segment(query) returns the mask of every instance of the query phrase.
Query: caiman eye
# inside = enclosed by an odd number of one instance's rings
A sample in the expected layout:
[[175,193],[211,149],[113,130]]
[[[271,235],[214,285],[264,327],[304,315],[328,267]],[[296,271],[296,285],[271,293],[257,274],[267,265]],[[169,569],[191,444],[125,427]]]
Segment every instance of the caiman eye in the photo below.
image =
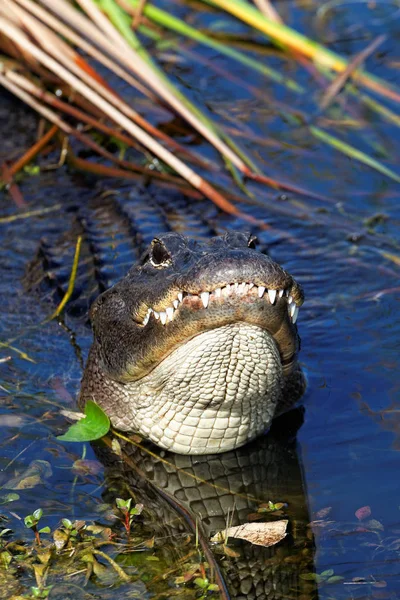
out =
[[158,267],[165,267],[171,264],[171,255],[162,241],[158,239],[154,239],[151,244],[150,253],[150,261],[153,266]]
[[248,240],[248,247],[252,249],[256,249],[256,244],[257,246],[258,241],[257,237],[253,235],[251,235]]

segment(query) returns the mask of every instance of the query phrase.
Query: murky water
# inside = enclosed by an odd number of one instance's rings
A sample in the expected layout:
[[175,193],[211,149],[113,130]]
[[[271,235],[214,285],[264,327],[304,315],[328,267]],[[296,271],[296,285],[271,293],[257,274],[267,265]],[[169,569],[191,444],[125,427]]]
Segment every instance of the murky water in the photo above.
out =
[[[284,195],[251,183],[247,186],[258,202],[243,202],[240,208],[269,223],[272,229],[258,234],[275,258],[303,284],[307,299],[298,319],[302,343],[301,360],[308,377],[304,421],[298,430],[296,447],[291,417],[282,420],[270,435],[234,455],[200,464],[178,458],[178,467],[204,479],[210,478],[224,489],[234,486],[237,517],[258,509],[254,499],[288,503],[285,514],[291,523],[291,535],[275,550],[249,557],[246,544],[233,546],[238,555],[219,560],[238,597],[315,598],[315,578],[320,599],[400,598],[400,496],[398,480],[400,420],[399,209],[399,184],[318,142],[306,125],[311,115],[318,126],[364,150],[400,174],[399,160],[400,138],[396,128],[347,98],[345,106],[364,127],[335,123],[336,111],[317,116],[317,100],[322,91],[308,73],[277,56],[265,58],[308,90],[299,96],[207,50],[193,47],[210,65],[196,65],[185,55],[171,63],[171,50],[160,54],[160,61],[169,61],[169,72],[201,106],[205,106],[267,174],[328,198],[316,200],[290,193]],[[138,460],[142,470],[167,496],[161,497],[139,484],[140,476],[118,471],[98,449],[106,470],[97,462],[76,463],[81,459],[97,461],[93,448],[61,443],[55,438],[67,425],[59,410],[73,407],[91,335],[84,322],[88,298],[120,277],[136,257],[134,235],[145,240],[161,229],[159,205],[172,228],[200,236],[230,228],[249,229],[242,221],[221,215],[210,202],[185,199],[152,187],[153,207],[144,206],[136,188],[120,182],[100,182],[64,168],[26,177],[20,185],[29,210],[48,208],[50,213],[1,224],[0,327],[0,428],[0,512],[10,519],[5,526],[30,539],[20,519],[40,507],[44,510],[43,524],[54,528],[64,517],[108,524],[111,504],[129,487],[149,511],[138,527],[142,541],[155,533],[155,544],[126,566],[136,583],[121,585],[118,598],[174,597],[173,575],[163,578],[193,547],[185,545],[190,526],[175,504],[184,506],[204,519],[203,539],[216,527],[207,511],[224,522],[226,507],[232,507],[232,497],[214,506],[216,493],[204,492],[194,477],[181,478],[170,464],[167,469],[146,455]],[[299,9],[291,3],[281,4],[285,20],[315,38],[330,40],[334,50],[355,54],[384,30],[389,38],[367,64],[373,72],[399,83],[395,41],[400,29],[395,3],[379,3],[376,14],[363,3],[337,4],[324,14],[312,2]],[[63,292],[45,284],[40,295],[23,291],[24,274],[41,243],[51,260],[48,266],[65,288],[72,261],[77,228],[82,227],[87,239],[80,266],[76,296],[63,325],[46,321]],[[6,156],[32,142],[35,122],[7,97],[0,95]],[[89,581],[85,594],[54,586],[52,597],[109,597],[96,578]],[[120,195],[100,208],[89,205],[95,193],[108,187],[120,190]],[[213,65],[230,72],[254,89],[225,80],[211,69]],[[1,217],[19,214],[6,192],[2,194]],[[224,16],[219,29],[243,35],[244,28]],[[54,248],[61,234],[66,236],[60,261]],[[214,20],[205,12],[195,24],[207,26]],[[157,122],[157,112],[145,104],[142,109]],[[378,215],[375,226],[367,231],[366,220]],[[197,597],[190,586],[179,597]],[[182,16],[191,11],[177,4],[176,11]],[[240,494],[254,498],[248,504],[240,502]],[[202,144],[195,150],[213,158]],[[56,151],[41,164],[58,160]],[[255,576],[263,581],[261,588],[254,584]],[[9,493],[19,496],[11,504]]]

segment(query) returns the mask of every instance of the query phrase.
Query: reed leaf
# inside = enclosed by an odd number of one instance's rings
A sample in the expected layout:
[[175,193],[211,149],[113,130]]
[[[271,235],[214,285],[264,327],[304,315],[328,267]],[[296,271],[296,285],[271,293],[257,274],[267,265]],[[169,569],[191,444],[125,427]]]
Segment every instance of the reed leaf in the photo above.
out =
[[390,169],[378,161],[361,151],[318,128],[314,126],[310,126],[309,130],[316,138],[320,140],[353,159],[361,162],[365,164],[395,181],[400,183],[400,176]]
[[[297,93],[304,93],[304,88],[294,80],[284,76],[277,70],[269,67],[243,53],[236,50],[218,41],[190,26],[182,20],[163,10],[146,2],[142,13],[151,21],[179,34],[211,48],[217,51],[221,54],[227,56],[261,74]],[[139,0],[117,0],[118,4],[125,9],[128,13],[133,14],[132,8],[136,8],[139,4]]]
[[[348,65],[348,61],[341,56],[293,29],[283,24],[270,19],[263,15],[257,8],[242,0],[202,0],[209,5],[220,8],[231,14],[249,25],[262,32],[279,45],[301,54],[311,59],[317,64],[338,72],[344,71]],[[379,78],[370,74],[364,70],[358,69],[352,75],[352,79],[381,95],[400,103],[400,93],[398,89]]]

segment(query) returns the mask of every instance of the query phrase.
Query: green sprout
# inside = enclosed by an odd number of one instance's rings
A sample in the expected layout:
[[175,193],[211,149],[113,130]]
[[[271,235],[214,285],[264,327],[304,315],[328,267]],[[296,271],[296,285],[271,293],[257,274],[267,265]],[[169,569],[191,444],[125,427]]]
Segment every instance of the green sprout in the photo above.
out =
[[49,527],[47,526],[38,530],[37,526],[43,514],[42,509],[38,508],[40,509],[35,510],[33,514],[27,515],[24,519],[25,526],[33,530],[35,537],[37,545],[41,545],[40,533],[50,533],[51,531]]
[[123,515],[121,519],[123,523],[129,538],[134,517],[142,513],[143,508],[143,504],[136,504],[133,508],[131,507],[132,499],[124,500],[120,498],[116,498],[116,504],[118,509]]

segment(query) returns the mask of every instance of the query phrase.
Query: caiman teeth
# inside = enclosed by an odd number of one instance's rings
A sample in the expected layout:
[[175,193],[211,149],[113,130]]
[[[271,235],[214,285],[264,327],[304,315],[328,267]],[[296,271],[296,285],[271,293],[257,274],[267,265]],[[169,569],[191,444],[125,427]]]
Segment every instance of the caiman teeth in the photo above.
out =
[[149,308],[146,314],[146,315],[143,320],[143,326],[144,326],[148,323],[150,316],[153,311],[151,308]]
[[268,291],[264,298],[268,298],[271,305],[276,304],[280,299],[284,297],[287,304],[288,314],[294,325],[297,320],[299,312],[299,307],[294,300],[288,289],[271,289],[261,285],[257,286],[257,284],[244,282],[238,283],[236,282],[222,287],[218,287],[214,290],[201,292],[200,294],[193,294],[185,292],[177,292],[177,298],[172,301],[172,305],[167,307],[162,311],[157,311],[152,308],[149,308],[142,322],[142,326],[146,326],[149,321],[151,314],[164,325],[173,320],[176,312],[186,296],[196,297],[200,299],[205,309],[209,306],[211,299],[224,299],[236,294],[242,296],[246,295],[251,291],[253,287],[257,288],[257,295],[259,299],[263,298],[266,290]]
[[209,298],[210,294],[209,292],[202,292],[200,295],[204,308],[207,308],[209,302]]
[[296,304],[292,316],[292,321],[294,325],[296,323],[299,312],[299,308]]
[[172,321],[174,313],[174,308],[172,307],[167,307],[165,313],[166,311],[167,316],[170,322],[171,321]]

